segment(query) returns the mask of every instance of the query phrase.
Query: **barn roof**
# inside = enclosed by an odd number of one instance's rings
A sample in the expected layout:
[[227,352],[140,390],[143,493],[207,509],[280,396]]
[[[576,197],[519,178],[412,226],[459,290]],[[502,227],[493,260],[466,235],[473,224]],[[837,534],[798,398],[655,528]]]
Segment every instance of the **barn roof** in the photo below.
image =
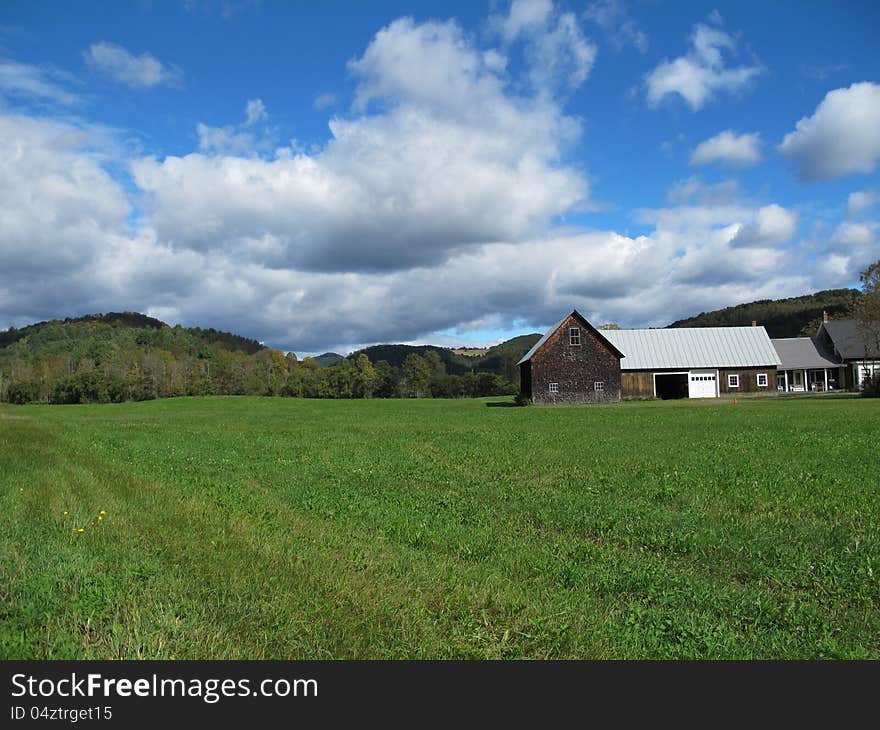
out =
[[625,356],[621,362],[621,370],[691,368],[724,368],[777,366],[781,362],[764,327],[724,327],[610,330],[602,332]]
[[815,338],[804,337],[802,338],[789,338],[773,339],[772,343],[778,354],[781,361],[780,369],[786,370],[803,369],[819,369],[839,367],[841,363],[832,353],[826,352]]
[[573,310],[550,328],[545,333],[527,353],[516,363],[519,365],[529,361],[532,357],[548,339],[551,335],[559,329],[569,317],[574,316],[579,320],[613,351],[618,356],[623,357],[623,354],[607,336],[608,331],[599,331],[588,322],[577,310]]
[[872,344],[860,329],[856,320],[833,320],[822,323],[821,327],[825,329],[833,343],[836,350],[842,358],[847,359],[876,358],[880,357],[880,348],[876,343]]

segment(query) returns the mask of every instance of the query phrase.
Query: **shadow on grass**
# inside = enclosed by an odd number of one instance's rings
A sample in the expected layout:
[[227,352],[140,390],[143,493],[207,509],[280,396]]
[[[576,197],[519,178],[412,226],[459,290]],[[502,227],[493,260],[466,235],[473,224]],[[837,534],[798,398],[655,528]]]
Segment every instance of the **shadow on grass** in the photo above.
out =
[[485,402],[486,407],[523,407],[524,404],[518,403],[515,401],[496,401],[492,402]]

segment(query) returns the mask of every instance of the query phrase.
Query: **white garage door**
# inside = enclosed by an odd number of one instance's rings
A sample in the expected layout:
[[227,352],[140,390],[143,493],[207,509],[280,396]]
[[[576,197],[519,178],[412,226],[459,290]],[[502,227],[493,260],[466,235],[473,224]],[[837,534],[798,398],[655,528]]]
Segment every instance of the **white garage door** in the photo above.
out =
[[717,371],[689,371],[689,398],[712,398],[717,397]]

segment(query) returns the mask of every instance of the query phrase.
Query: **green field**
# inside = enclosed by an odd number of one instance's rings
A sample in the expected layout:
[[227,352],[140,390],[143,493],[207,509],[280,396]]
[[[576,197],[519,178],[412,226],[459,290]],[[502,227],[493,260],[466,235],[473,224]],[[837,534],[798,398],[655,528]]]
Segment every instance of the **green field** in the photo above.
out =
[[271,398],[185,398],[121,405],[0,407],[0,518],[3,534],[0,556],[0,654],[4,658],[495,658],[880,657],[880,400],[822,398],[731,403],[657,402],[558,408],[487,407],[486,401],[398,400],[324,401]]

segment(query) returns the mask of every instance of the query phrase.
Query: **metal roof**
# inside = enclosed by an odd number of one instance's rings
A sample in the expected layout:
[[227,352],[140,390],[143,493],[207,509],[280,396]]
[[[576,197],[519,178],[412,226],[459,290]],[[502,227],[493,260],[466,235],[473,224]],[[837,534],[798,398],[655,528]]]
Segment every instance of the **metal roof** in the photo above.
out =
[[819,369],[839,367],[842,362],[831,353],[825,351],[816,339],[807,337],[802,338],[784,338],[771,340],[781,361],[779,368],[783,370],[806,369]]
[[832,320],[821,325],[829,335],[835,348],[842,358],[847,359],[880,358],[880,347],[876,342],[872,344],[869,337],[860,329],[856,320]]
[[758,367],[779,365],[780,360],[764,327],[718,327],[618,330],[602,331],[608,340],[626,355],[621,361],[621,370]]
[[[780,359],[764,327],[724,327],[612,330],[603,330],[598,333],[624,355],[620,365],[623,370],[690,368],[719,368],[775,366],[780,364]],[[521,364],[529,360],[556,330],[573,314],[583,318],[575,311],[565,317],[549,329],[516,365]]]

